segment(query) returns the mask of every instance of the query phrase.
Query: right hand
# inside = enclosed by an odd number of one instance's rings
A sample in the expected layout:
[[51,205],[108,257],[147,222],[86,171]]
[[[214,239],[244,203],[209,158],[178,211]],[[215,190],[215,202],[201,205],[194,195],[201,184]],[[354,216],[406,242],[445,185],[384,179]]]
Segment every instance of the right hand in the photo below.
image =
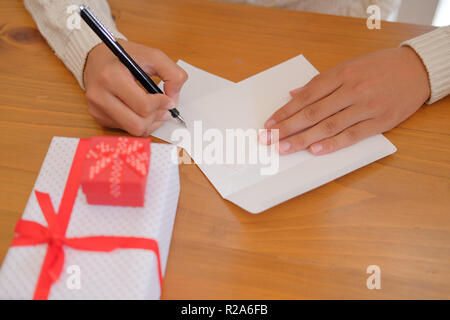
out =
[[132,74],[104,44],[100,44],[93,48],[88,55],[84,72],[84,82],[86,90],[86,96],[90,113],[99,124],[106,127],[122,129],[135,136],[147,136],[162,125],[165,121],[172,118],[168,110],[174,108],[178,103],[180,89],[187,79],[187,73],[161,51],[138,44],[120,40],[121,44],[130,55],[149,76],[157,76],[164,81],[164,90],[166,94],[148,94],[138,83]]

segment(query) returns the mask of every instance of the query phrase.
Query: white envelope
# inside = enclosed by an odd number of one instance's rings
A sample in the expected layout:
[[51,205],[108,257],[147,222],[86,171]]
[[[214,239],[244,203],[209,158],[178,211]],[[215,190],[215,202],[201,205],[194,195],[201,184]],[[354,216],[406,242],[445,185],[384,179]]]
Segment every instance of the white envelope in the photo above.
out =
[[[285,201],[331,181],[348,173],[395,152],[395,146],[381,134],[370,137],[354,145],[327,155],[314,156],[307,150],[279,157],[279,171],[273,175],[261,175],[262,164],[231,164],[205,163],[202,158],[202,152],[195,152],[195,146],[191,150],[190,146],[197,144],[185,140],[173,139],[173,134],[181,126],[176,120],[172,119],[162,127],[153,133],[154,136],[177,145],[185,149],[214,186],[221,196],[252,213],[259,213]],[[236,84],[192,66],[182,61],[177,62],[190,76],[182,91],[179,109],[187,124],[187,131],[193,137],[196,129],[194,122],[201,119],[203,132],[209,129],[215,129],[224,133],[228,129],[256,129],[263,128],[264,123],[273,112],[290,100],[289,91],[302,86],[309,82],[318,72],[303,56],[300,55]],[[207,145],[201,145],[200,150],[205,151]]]

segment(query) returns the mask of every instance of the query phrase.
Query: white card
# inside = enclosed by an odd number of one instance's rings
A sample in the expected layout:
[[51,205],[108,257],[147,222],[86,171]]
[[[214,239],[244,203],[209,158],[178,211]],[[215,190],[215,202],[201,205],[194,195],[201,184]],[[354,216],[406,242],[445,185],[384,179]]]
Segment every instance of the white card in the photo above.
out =
[[[352,146],[327,155],[314,156],[307,150],[279,157],[277,174],[271,175],[262,175],[261,170],[268,164],[238,164],[206,163],[202,156],[209,145],[203,143],[200,147],[193,141],[172,139],[172,133],[181,126],[175,120],[171,120],[152,135],[173,143],[185,149],[212,183],[221,196],[252,213],[258,213],[289,199],[308,191],[395,152],[396,148],[381,134],[375,135]],[[217,130],[225,136],[226,129],[261,129],[268,117],[290,99],[289,91],[302,86],[309,82],[318,72],[303,56],[300,55],[236,84],[201,70],[181,61],[177,63],[189,73],[189,80],[183,88],[180,99],[180,111],[187,122],[187,131],[193,137],[199,137],[198,133],[212,129]],[[194,121],[202,121],[202,131],[195,130]],[[200,148],[200,153],[195,147]],[[236,149],[235,152],[243,152]],[[250,152],[244,149],[244,153]],[[268,148],[257,145],[261,148]]]

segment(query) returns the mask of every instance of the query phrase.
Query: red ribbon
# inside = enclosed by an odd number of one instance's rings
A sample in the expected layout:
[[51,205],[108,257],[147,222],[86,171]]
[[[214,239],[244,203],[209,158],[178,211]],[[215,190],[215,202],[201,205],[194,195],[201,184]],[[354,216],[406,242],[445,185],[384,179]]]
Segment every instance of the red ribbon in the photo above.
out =
[[158,245],[157,241],[153,239],[133,237],[98,236],[86,237],[68,238],[65,236],[80,183],[80,178],[85,157],[89,147],[89,140],[85,139],[80,139],[72,164],[58,212],[57,214],[54,209],[49,195],[36,190],[35,193],[38,203],[48,224],[48,228],[36,222],[20,219],[15,228],[16,236],[13,240],[12,246],[26,246],[43,244],[47,243],[48,247],[35,290],[33,298],[41,300],[48,299],[51,287],[59,278],[62,272],[65,257],[64,252],[64,245],[78,250],[91,251],[108,252],[118,249],[139,249],[150,250],[155,253],[157,260],[159,280],[161,288],[163,279]]

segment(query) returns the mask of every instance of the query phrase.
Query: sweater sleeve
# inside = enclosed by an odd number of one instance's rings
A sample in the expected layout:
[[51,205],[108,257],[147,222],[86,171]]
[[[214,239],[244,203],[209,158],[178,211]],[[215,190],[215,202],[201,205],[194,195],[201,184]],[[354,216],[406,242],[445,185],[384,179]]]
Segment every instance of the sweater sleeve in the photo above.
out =
[[400,45],[411,47],[418,54],[425,66],[428,74],[431,90],[431,95],[426,104],[430,104],[439,100],[450,94],[450,26],[439,28],[433,31],[404,42]]
[[113,20],[109,6],[106,0],[24,0],[25,7],[29,11],[37,25],[39,30],[56,54],[73,74],[81,86],[84,90],[83,73],[87,56],[91,49],[102,42],[97,36],[81,18],[78,14],[77,7],[82,4],[88,6],[92,11],[114,35],[118,39],[126,39],[117,29]]

